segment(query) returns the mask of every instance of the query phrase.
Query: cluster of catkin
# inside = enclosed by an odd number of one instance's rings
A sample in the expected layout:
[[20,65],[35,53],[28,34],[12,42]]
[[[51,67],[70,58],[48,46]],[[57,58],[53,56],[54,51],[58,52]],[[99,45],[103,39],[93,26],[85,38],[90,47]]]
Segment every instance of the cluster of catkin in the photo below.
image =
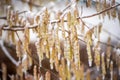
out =
[[[23,73],[27,74],[27,71],[31,65],[34,65],[32,61],[33,61],[33,57],[31,55],[31,51],[29,48],[30,40],[30,26],[36,24],[37,24],[36,27],[32,28],[31,29],[37,35],[37,39],[35,43],[36,51],[37,49],[37,54],[39,61],[39,65],[38,66],[34,66],[33,71],[34,80],[41,80],[43,77],[39,71],[38,67],[43,67],[41,62],[45,59],[49,59],[50,67],[51,70],[54,69],[58,72],[59,78],[59,79],[64,80],[69,80],[73,77],[75,77],[75,80],[83,80],[85,79],[90,80],[90,70],[87,71],[86,79],[85,76],[85,68],[80,59],[81,54],[80,53],[80,40],[79,36],[80,34],[84,35],[84,41],[86,44],[86,48],[88,59],[88,63],[89,67],[92,67],[94,62],[97,69],[97,71],[102,71],[102,78],[105,79],[105,76],[107,72],[108,71],[105,70],[110,69],[111,79],[113,78],[113,62],[111,59],[111,53],[112,49],[111,44],[111,38],[108,38],[106,52],[101,53],[100,36],[100,34],[102,30],[102,26],[101,22],[98,26],[93,27],[93,28],[86,31],[85,30],[86,25],[83,20],[79,17],[80,15],[78,8],[75,5],[75,8],[70,11],[66,11],[66,12],[63,16],[62,13],[59,13],[55,14],[54,18],[58,20],[55,22],[51,22],[50,19],[51,15],[47,8],[42,12],[42,14],[37,15],[32,19],[32,23],[30,23],[27,19],[20,16],[19,16],[18,12],[13,11],[9,8],[8,7],[7,14],[7,18],[8,30],[12,28],[15,28],[19,30],[19,28],[24,29],[22,30],[23,34],[23,40],[20,39],[19,35],[16,30],[12,31],[13,30],[8,31],[8,36],[9,40],[13,42],[16,46],[16,52],[17,56],[19,59],[20,63],[16,70],[21,79],[22,80],[23,76]],[[115,5],[115,1],[113,0],[112,1],[111,3],[107,3],[106,0],[102,1],[104,2],[97,1],[99,2],[96,2],[96,10],[98,11],[103,10],[112,5]],[[116,16],[116,10],[114,9],[112,10],[102,14],[103,18],[106,14],[110,17],[115,18]],[[47,70],[45,74],[45,80],[51,80],[51,76],[52,74],[50,70]],[[118,61],[120,57],[115,56],[114,55],[116,63],[119,67],[120,70],[120,62]],[[3,63],[2,67],[4,71],[3,76],[3,80],[5,80],[6,73],[5,68]],[[90,5],[91,7],[91,0],[88,0],[86,4],[88,8]],[[16,36],[17,34],[18,40],[16,40],[15,34]],[[103,4],[102,9],[100,8],[102,3]],[[2,28],[0,30],[0,34],[2,34],[1,32]],[[119,53],[120,51],[119,51],[115,53]],[[15,79],[10,78],[13,80]],[[94,41],[93,39],[94,36]]]

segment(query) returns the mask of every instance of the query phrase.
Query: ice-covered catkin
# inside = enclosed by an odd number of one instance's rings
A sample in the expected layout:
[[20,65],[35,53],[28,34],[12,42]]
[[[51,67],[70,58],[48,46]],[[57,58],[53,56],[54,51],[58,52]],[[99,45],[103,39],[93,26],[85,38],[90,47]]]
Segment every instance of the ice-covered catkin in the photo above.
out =
[[89,66],[92,66],[92,62],[93,58],[92,60],[91,47],[90,47],[92,44],[92,32],[90,30],[86,33],[85,38],[86,43],[87,41],[87,48],[88,60]]
[[98,72],[100,68],[100,47],[95,47],[95,51],[94,49],[95,53],[95,58],[94,61],[95,59],[95,64],[97,68]]
[[[58,20],[60,20],[61,14],[61,12],[58,12],[56,18]],[[57,23],[58,27],[60,27],[60,23]]]
[[100,0],[97,0],[96,3],[96,11],[99,12],[100,10]]
[[70,10],[67,14],[67,24],[70,29],[71,26],[71,22],[72,24],[71,19],[71,13]]
[[111,45],[110,47],[111,42],[111,38],[109,36],[107,43],[108,46],[107,47],[106,51],[107,63],[107,68],[109,68],[110,57],[111,53]]
[[38,25],[36,29],[37,33],[38,33],[38,37],[42,36],[40,34],[40,16],[38,14],[35,19],[35,20]]
[[33,4],[33,0],[29,0],[28,6],[29,4],[30,11],[32,11],[33,7],[32,2]]
[[42,66],[41,62],[43,59],[43,55],[42,44],[43,40],[42,39],[38,39],[38,40],[35,44],[37,50],[37,54],[39,59],[39,63],[40,67]]
[[74,13],[74,17],[75,23],[73,24],[79,24],[79,22],[80,22],[78,18],[79,16],[79,12],[77,8],[75,8]]
[[[117,12],[116,8],[115,8],[111,10],[111,14],[112,18],[116,18],[116,10]],[[111,6],[114,6],[115,4],[115,0],[112,0],[111,2]]]
[[16,53],[18,58],[20,59],[22,57],[21,48],[21,43],[19,39],[16,43]]
[[59,61],[61,61],[61,63],[59,67],[59,73],[60,77],[62,80],[66,80],[67,75],[66,74],[66,68],[67,68],[65,63],[65,59],[63,58]]
[[73,47],[74,53],[74,59],[76,68],[80,68],[80,52],[79,54],[80,49],[80,45],[78,40],[75,40]]
[[70,67],[70,62],[73,58],[72,46],[70,40],[70,39],[71,38],[67,37],[64,44],[64,56],[67,61],[67,66]]
[[2,80],[7,80],[7,67],[5,63],[3,63],[1,64],[2,72]]
[[61,21],[60,24],[61,22],[62,32],[62,38],[65,39],[65,33],[64,22],[64,17],[61,17]]
[[98,41],[100,41],[100,34],[102,30],[102,23],[99,23],[98,27],[97,28],[98,33],[97,31],[98,38]]
[[110,68],[111,80],[113,80],[113,61],[111,61],[110,64]]
[[28,27],[25,27],[24,34],[23,47],[23,48],[25,52],[29,49],[28,48],[30,40],[30,33]]
[[87,71],[86,80],[91,80],[90,72],[89,68]]
[[54,59],[56,51],[55,48],[55,43],[53,43],[53,44],[50,48],[50,68],[53,69]]
[[8,6],[7,11],[7,22],[9,25],[10,28],[12,25],[11,18],[12,14],[11,11],[12,13],[11,6]]
[[102,55],[101,60],[102,58],[102,65],[101,63],[102,72],[102,76],[103,80],[105,79],[106,72],[105,65],[105,60],[104,59],[105,55],[103,51]]
[[37,66],[35,64],[33,70],[34,80],[38,80],[37,73]]
[[[107,9],[106,8],[106,0],[104,0],[103,3],[102,11],[103,10]],[[103,20],[104,18],[104,17],[106,14],[106,12],[102,13]]]
[[51,80],[51,76],[50,71],[47,71],[45,74],[45,80]]
[[24,79],[23,78],[23,68],[22,70],[23,67],[21,63],[20,63],[18,67],[17,65],[16,72],[17,70],[17,75],[21,76],[20,77],[20,80]]
[[11,39],[13,44],[17,43],[16,42],[15,36],[15,32],[11,31]]
[[86,7],[90,7],[91,5],[91,0],[87,0],[86,3]]

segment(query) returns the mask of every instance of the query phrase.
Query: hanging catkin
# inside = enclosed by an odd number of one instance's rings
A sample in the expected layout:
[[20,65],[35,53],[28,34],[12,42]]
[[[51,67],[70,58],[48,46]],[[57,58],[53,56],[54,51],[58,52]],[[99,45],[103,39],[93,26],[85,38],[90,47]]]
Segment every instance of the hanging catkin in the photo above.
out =
[[42,39],[38,39],[38,41],[34,44],[36,45],[37,53],[39,59],[39,63],[40,67],[42,66],[41,62],[43,59],[43,53],[42,46],[42,42],[43,40]]
[[106,72],[105,65],[105,60],[104,59],[105,55],[106,54],[102,53],[102,62],[101,66],[102,70],[102,76],[103,80],[105,79]]
[[86,43],[87,41],[87,47],[88,59],[89,66],[92,66],[92,60],[91,47],[90,47],[92,44],[92,31],[90,30],[86,33],[85,38]]
[[18,58],[20,59],[22,56],[21,47],[21,43],[19,39],[16,43],[16,53]]
[[7,67],[5,63],[3,63],[1,64],[2,72],[2,80],[7,80]]
[[111,45],[110,47],[111,42],[111,38],[109,37],[107,42],[107,46],[108,45],[106,50],[107,58],[107,68],[109,68],[110,57],[111,53]]
[[45,80],[51,80],[51,76],[50,71],[47,71],[45,74]]

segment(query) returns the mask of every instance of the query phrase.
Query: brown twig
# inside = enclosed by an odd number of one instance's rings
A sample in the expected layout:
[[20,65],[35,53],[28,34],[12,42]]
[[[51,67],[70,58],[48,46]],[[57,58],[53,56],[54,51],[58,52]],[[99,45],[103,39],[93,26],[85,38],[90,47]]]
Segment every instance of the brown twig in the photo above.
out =
[[[5,15],[4,17],[0,17],[0,19],[2,19],[7,20],[7,17]],[[23,13],[26,13],[28,11],[23,11],[18,13],[19,15]]]
[[115,8],[119,6],[120,6],[120,4],[116,4],[118,5],[114,5],[106,9],[96,13],[91,15],[80,17],[77,18],[83,18],[81,19],[93,17],[103,13],[110,10]]

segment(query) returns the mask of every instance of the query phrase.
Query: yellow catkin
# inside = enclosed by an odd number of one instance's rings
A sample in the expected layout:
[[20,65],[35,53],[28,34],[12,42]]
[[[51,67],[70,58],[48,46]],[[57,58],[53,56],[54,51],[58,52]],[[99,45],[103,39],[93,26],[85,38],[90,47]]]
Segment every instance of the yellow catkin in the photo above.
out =
[[94,58],[96,66],[98,71],[99,71],[100,65],[100,51],[99,47],[96,47],[95,50],[95,60]]
[[[115,8],[111,10],[111,14],[112,18],[116,18],[116,8]],[[111,2],[111,6],[115,5],[115,0],[112,0]]]
[[90,31],[88,31],[85,36],[85,40],[87,43],[87,47],[88,59],[89,66],[92,66],[92,60],[91,47],[90,47],[92,44],[92,32]]
[[80,68],[80,55],[79,50],[80,52],[80,46],[78,41],[77,39],[74,43],[73,50],[74,48],[74,59],[76,67],[76,68]]
[[111,38],[109,37],[107,42],[107,46],[108,45],[106,50],[107,58],[107,68],[109,68],[109,64],[111,52],[111,45],[110,47],[111,42]]
[[50,68],[53,69],[54,59],[56,50],[55,49],[55,42],[52,46],[51,48],[50,46]]
[[[102,10],[105,10],[106,8],[106,0],[105,0],[103,1],[102,1],[101,5],[103,5],[102,8]],[[105,12],[101,14],[103,19],[104,19],[104,18],[106,14],[106,12]]]
[[19,64],[21,65],[17,66],[17,70],[15,71],[17,71],[17,75],[21,76],[20,77],[20,80],[24,79],[23,78],[23,68],[22,70],[23,67],[21,63]]
[[110,68],[111,80],[113,80],[113,76],[114,78],[113,73],[113,61],[111,61],[110,64]]
[[2,71],[2,80],[7,80],[7,68],[6,64],[2,63],[1,65]]
[[77,8],[75,8],[74,13],[75,24],[79,24],[79,18],[78,20],[79,14],[79,12]]
[[11,32],[11,39],[14,45],[16,43],[15,40],[16,42],[15,37],[15,32]]
[[91,80],[90,72],[89,68],[87,71],[86,80]]
[[42,44],[43,40],[41,39],[39,40],[35,43],[37,51],[37,54],[39,59],[39,63],[40,67],[42,66],[41,62],[43,59],[43,55]]
[[[56,18],[58,20],[60,20],[61,12],[58,12]],[[57,23],[58,27],[60,27],[60,23]]]
[[51,76],[50,71],[47,71],[45,75],[45,80],[51,80]]
[[20,59],[22,57],[21,48],[21,44],[19,39],[16,43],[16,53],[18,58]]
[[33,5],[32,7],[33,0],[29,0],[28,6],[29,4],[30,11],[32,11]]
[[71,14],[70,10],[67,14],[67,24],[70,29],[71,26]]
[[38,79],[37,74],[37,66],[35,65],[33,69],[34,80],[38,80],[37,77]]
[[102,70],[102,78],[105,79],[106,70],[105,67],[105,60],[104,59],[105,55],[106,54],[102,53],[102,62],[101,66]]
[[63,18],[62,16],[61,20],[60,24],[61,22],[62,32],[62,38],[65,39],[65,30],[64,26],[65,28],[64,23],[64,16]]
[[91,0],[87,0],[86,3],[86,7],[90,7],[91,5]]
[[28,49],[28,48],[30,40],[30,35],[28,27],[26,27],[24,31],[24,35],[23,46],[25,53]]

